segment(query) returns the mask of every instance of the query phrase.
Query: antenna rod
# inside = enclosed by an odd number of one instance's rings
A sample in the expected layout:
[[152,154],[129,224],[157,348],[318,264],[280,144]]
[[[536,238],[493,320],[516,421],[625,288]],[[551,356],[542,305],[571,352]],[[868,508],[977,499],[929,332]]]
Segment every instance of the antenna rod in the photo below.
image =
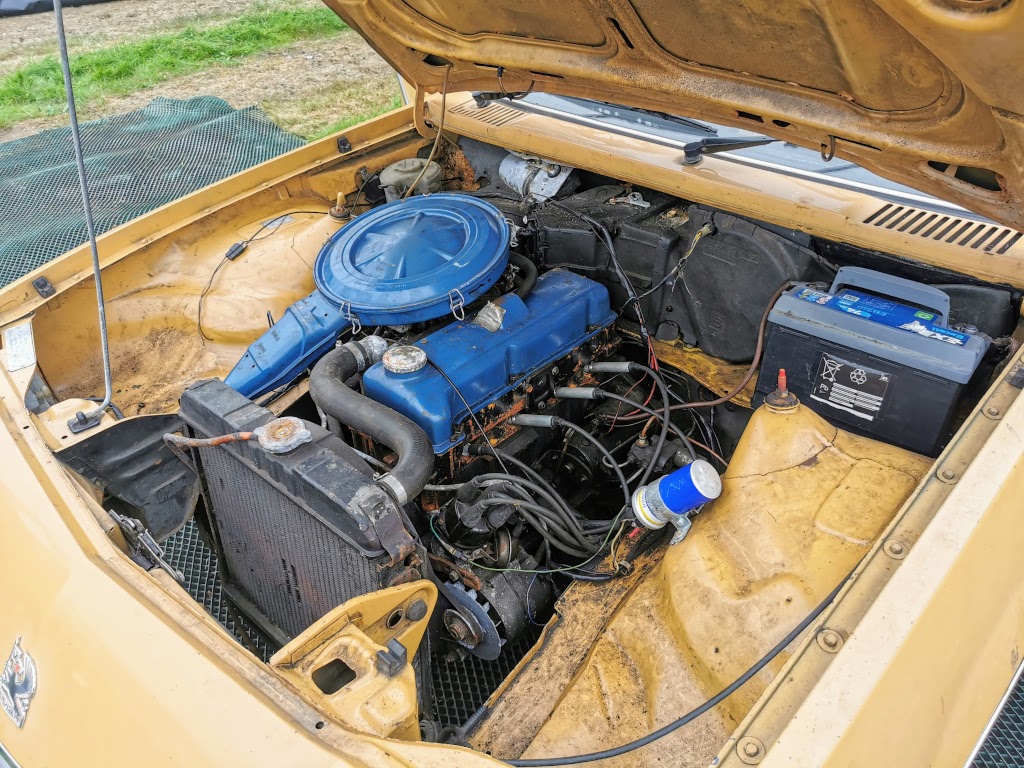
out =
[[53,0],[61,62],[66,92],[72,138],[77,166],[87,230],[90,243],[98,308],[101,351],[103,362],[105,393],[102,402],[94,409],[87,413],[79,412],[68,423],[69,428],[76,433],[98,426],[104,412],[111,405],[112,393],[112,383],[106,314],[98,249],[79,129],[63,20],[61,0]]

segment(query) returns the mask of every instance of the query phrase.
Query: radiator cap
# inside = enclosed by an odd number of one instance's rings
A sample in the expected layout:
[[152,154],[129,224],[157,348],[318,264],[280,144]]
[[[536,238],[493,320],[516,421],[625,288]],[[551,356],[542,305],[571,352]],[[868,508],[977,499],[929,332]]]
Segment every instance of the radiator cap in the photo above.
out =
[[333,236],[322,249],[313,268],[317,289],[345,312],[357,316],[363,325],[392,325],[421,322],[453,314],[459,318],[463,308],[494,285],[504,271],[509,258],[509,227],[500,211],[488,202],[468,195],[442,193],[396,201],[363,214]]

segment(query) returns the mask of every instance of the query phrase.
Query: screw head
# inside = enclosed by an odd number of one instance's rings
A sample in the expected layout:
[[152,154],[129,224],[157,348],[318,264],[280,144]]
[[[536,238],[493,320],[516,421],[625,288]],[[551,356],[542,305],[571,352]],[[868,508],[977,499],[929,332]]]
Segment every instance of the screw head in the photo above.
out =
[[737,745],[737,754],[742,762],[749,765],[754,765],[759,763],[764,759],[766,751],[763,743],[757,738],[748,736],[740,739]]
[[417,599],[409,606],[406,612],[406,616],[411,620],[418,621],[424,618],[427,613],[427,605],[425,601],[421,599]]
[[827,652],[832,653],[838,652],[841,648],[843,644],[843,637],[836,631],[831,629],[825,628],[818,633],[816,637],[816,641],[821,648]]
[[985,414],[990,417],[995,418],[999,417],[1001,415],[1001,411],[999,407],[994,406],[988,406],[985,410]]
[[942,480],[953,481],[956,477],[956,472],[949,468],[947,468],[940,471],[939,475]]
[[908,548],[902,541],[892,539],[885,542],[883,549],[888,555],[894,559],[902,559],[907,556]]

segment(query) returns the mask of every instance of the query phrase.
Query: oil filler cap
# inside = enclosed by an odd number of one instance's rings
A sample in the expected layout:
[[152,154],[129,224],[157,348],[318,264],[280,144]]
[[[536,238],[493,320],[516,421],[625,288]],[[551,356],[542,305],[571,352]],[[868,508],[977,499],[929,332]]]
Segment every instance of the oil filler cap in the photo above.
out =
[[488,202],[465,194],[442,193],[392,202],[363,214],[337,232],[321,250],[314,267],[314,279],[318,290],[339,308],[359,318],[363,325],[395,325],[422,322],[453,314],[459,316],[462,309],[496,283],[506,268],[509,256],[509,227],[500,211]]
[[427,363],[427,354],[422,348],[412,345],[398,345],[390,348],[383,354],[382,363],[388,372],[396,374],[408,374],[421,370]]

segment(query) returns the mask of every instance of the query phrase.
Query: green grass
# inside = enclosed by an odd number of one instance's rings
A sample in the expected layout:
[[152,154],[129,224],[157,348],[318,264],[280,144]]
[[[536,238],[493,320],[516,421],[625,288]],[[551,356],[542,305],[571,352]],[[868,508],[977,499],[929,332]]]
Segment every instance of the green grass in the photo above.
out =
[[[180,75],[192,73],[214,65],[232,64],[245,57],[300,40],[329,37],[347,27],[329,8],[282,10],[261,10],[248,13],[220,26],[206,27],[190,26],[178,32],[121,44],[71,57],[71,67],[77,104],[84,105],[97,103],[107,96],[124,95]],[[27,65],[0,80],[0,129],[23,119],[59,114],[65,110],[65,91],[58,58],[48,57]]]
[[400,95],[395,95],[388,103],[384,104],[370,112],[347,117],[340,121],[323,129],[315,131],[312,135],[304,137],[311,141],[325,137],[371,119],[392,110],[397,109],[402,106],[402,100]]

